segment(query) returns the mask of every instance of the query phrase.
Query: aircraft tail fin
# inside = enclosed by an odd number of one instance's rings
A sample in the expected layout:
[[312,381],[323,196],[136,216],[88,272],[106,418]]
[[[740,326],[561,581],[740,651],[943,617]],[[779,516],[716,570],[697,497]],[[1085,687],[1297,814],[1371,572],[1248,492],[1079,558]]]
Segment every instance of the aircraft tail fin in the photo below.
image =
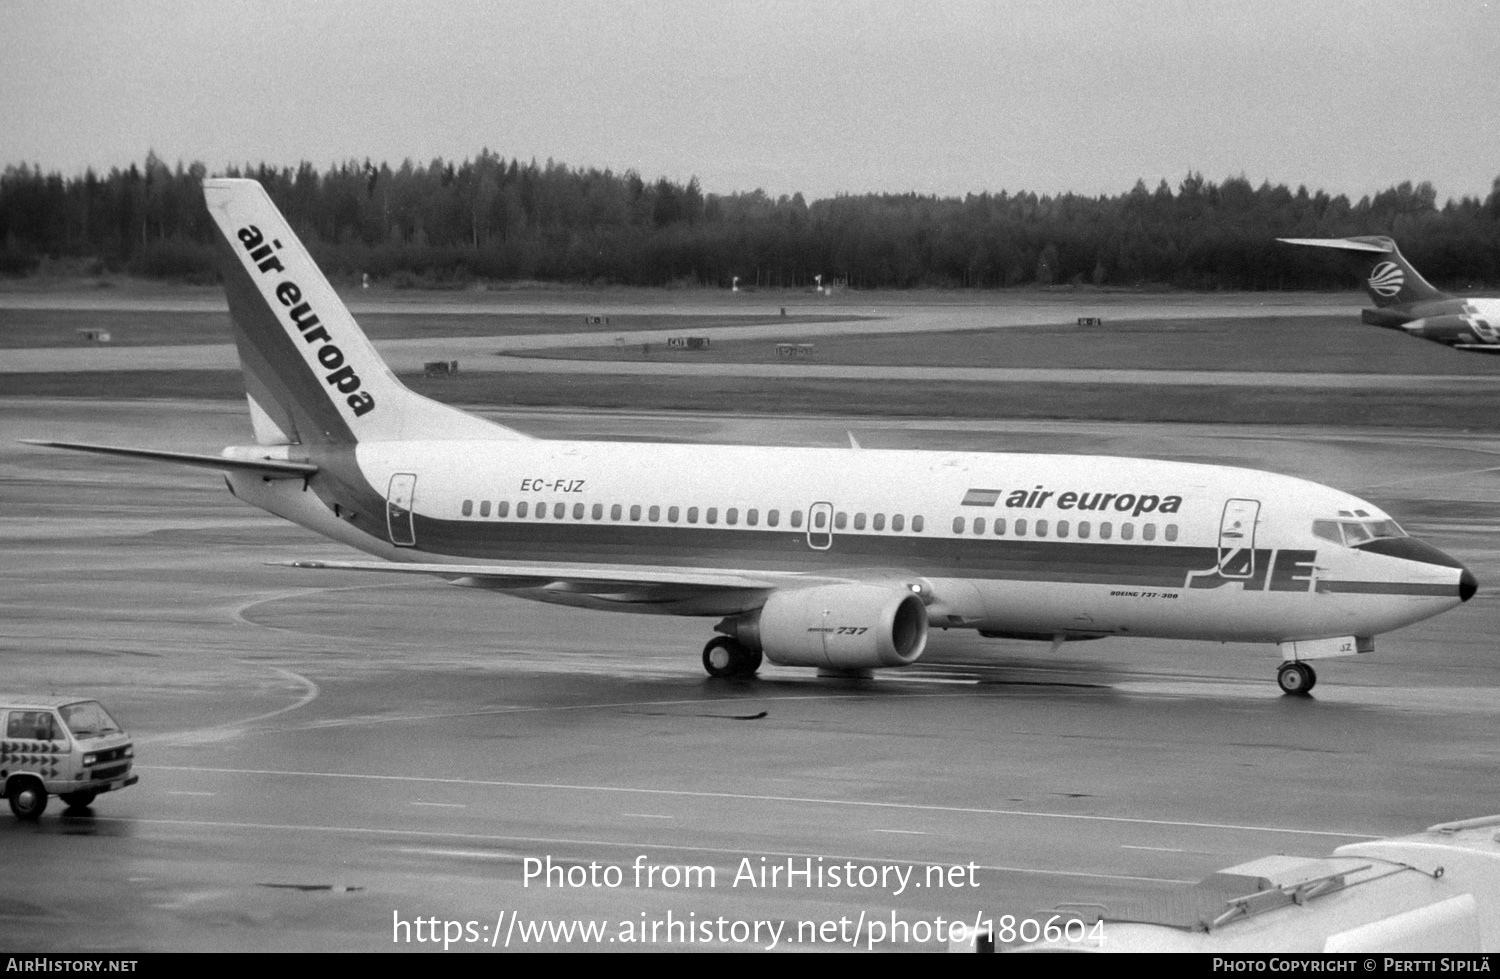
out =
[[1309,239],[1281,238],[1277,240],[1290,244],[1329,248],[1344,252],[1359,261],[1366,291],[1377,308],[1450,297],[1428,283],[1402,255],[1393,239],[1383,236],[1362,236],[1358,237],[1327,239]]
[[254,180],[214,178],[203,181],[207,209],[221,233],[219,242],[233,334],[242,366],[257,441],[262,444],[335,443],[413,439],[521,439],[527,436],[412,392],[388,368],[262,186]]

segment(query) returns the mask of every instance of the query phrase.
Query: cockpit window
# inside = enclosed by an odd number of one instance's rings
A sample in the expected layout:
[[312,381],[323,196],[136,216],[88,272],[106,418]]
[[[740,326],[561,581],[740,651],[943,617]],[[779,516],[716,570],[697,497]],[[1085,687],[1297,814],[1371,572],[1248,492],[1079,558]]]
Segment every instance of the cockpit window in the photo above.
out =
[[[1377,539],[1406,537],[1406,533],[1394,520],[1386,519],[1349,520],[1349,512],[1345,511],[1340,514],[1346,519],[1338,520],[1314,520],[1312,529],[1315,536],[1337,543],[1342,543],[1352,547]],[[1364,510],[1355,512],[1363,514]]]

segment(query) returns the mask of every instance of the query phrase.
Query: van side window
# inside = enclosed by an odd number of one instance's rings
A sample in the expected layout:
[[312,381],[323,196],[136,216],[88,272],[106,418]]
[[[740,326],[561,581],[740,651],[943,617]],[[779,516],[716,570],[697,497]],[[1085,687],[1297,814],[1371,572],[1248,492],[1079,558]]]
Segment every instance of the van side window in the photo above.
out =
[[51,711],[34,711],[12,710],[9,715],[5,737],[32,740],[42,740],[49,741],[58,739]]

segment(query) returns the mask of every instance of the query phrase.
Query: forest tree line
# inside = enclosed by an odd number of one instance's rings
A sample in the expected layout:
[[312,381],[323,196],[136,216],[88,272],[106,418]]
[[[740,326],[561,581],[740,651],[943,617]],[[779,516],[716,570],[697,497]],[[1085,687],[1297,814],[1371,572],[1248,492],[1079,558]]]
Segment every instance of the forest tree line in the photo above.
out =
[[[1396,239],[1407,257],[1435,283],[1459,289],[1500,285],[1500,177],[1487,197],[1439,202],[1431,183],[1404,183],[1360,200],[1233,177],[1216,184],[1190,172],[1176,187],[1141,183],[1116,196],[979,193],[961,197],[853,193],[807,203],[801,194],[774,198],[761,191],[705,195],[697,181],[646,180],[636,173],[507,160],[486,150],[472,160],[399,165],[347,161],[321,171],[311,164],[230,168],[221,175],[254,177],[266,187],[326,272],[333,276],[431,286],[488,280],[655,286],[671,285],[801,287],[838,281],[852,288],[971,287],[1071,284],[1260,290],[1352,287],[1355,281],[1336,255],[1289,248],[1274,238],[1386,234]],[[0,173],[0,274],[27,275],[56,260],[81,262],[88,270],[203,282],[215,279],[214,229],[202,201],[203,164],[170,166],[151,153],[143,164],[68,177],[22,163]]]

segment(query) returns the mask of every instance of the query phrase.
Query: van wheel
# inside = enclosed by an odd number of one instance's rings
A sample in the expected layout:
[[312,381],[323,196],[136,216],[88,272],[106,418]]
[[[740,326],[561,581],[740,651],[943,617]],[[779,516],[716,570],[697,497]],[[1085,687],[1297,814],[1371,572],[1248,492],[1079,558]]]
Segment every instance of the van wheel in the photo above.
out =
[[43,785],[35,779],[27,778],[11,784],[7,790],[11,810],[18,819],[29,821],[37,821],[47,807],[48,795]]
[[81,792],[59,794],[59,799],[70,808],[84,808],[90,805],[96,797],[97,793],[93,791],[79,791]]

